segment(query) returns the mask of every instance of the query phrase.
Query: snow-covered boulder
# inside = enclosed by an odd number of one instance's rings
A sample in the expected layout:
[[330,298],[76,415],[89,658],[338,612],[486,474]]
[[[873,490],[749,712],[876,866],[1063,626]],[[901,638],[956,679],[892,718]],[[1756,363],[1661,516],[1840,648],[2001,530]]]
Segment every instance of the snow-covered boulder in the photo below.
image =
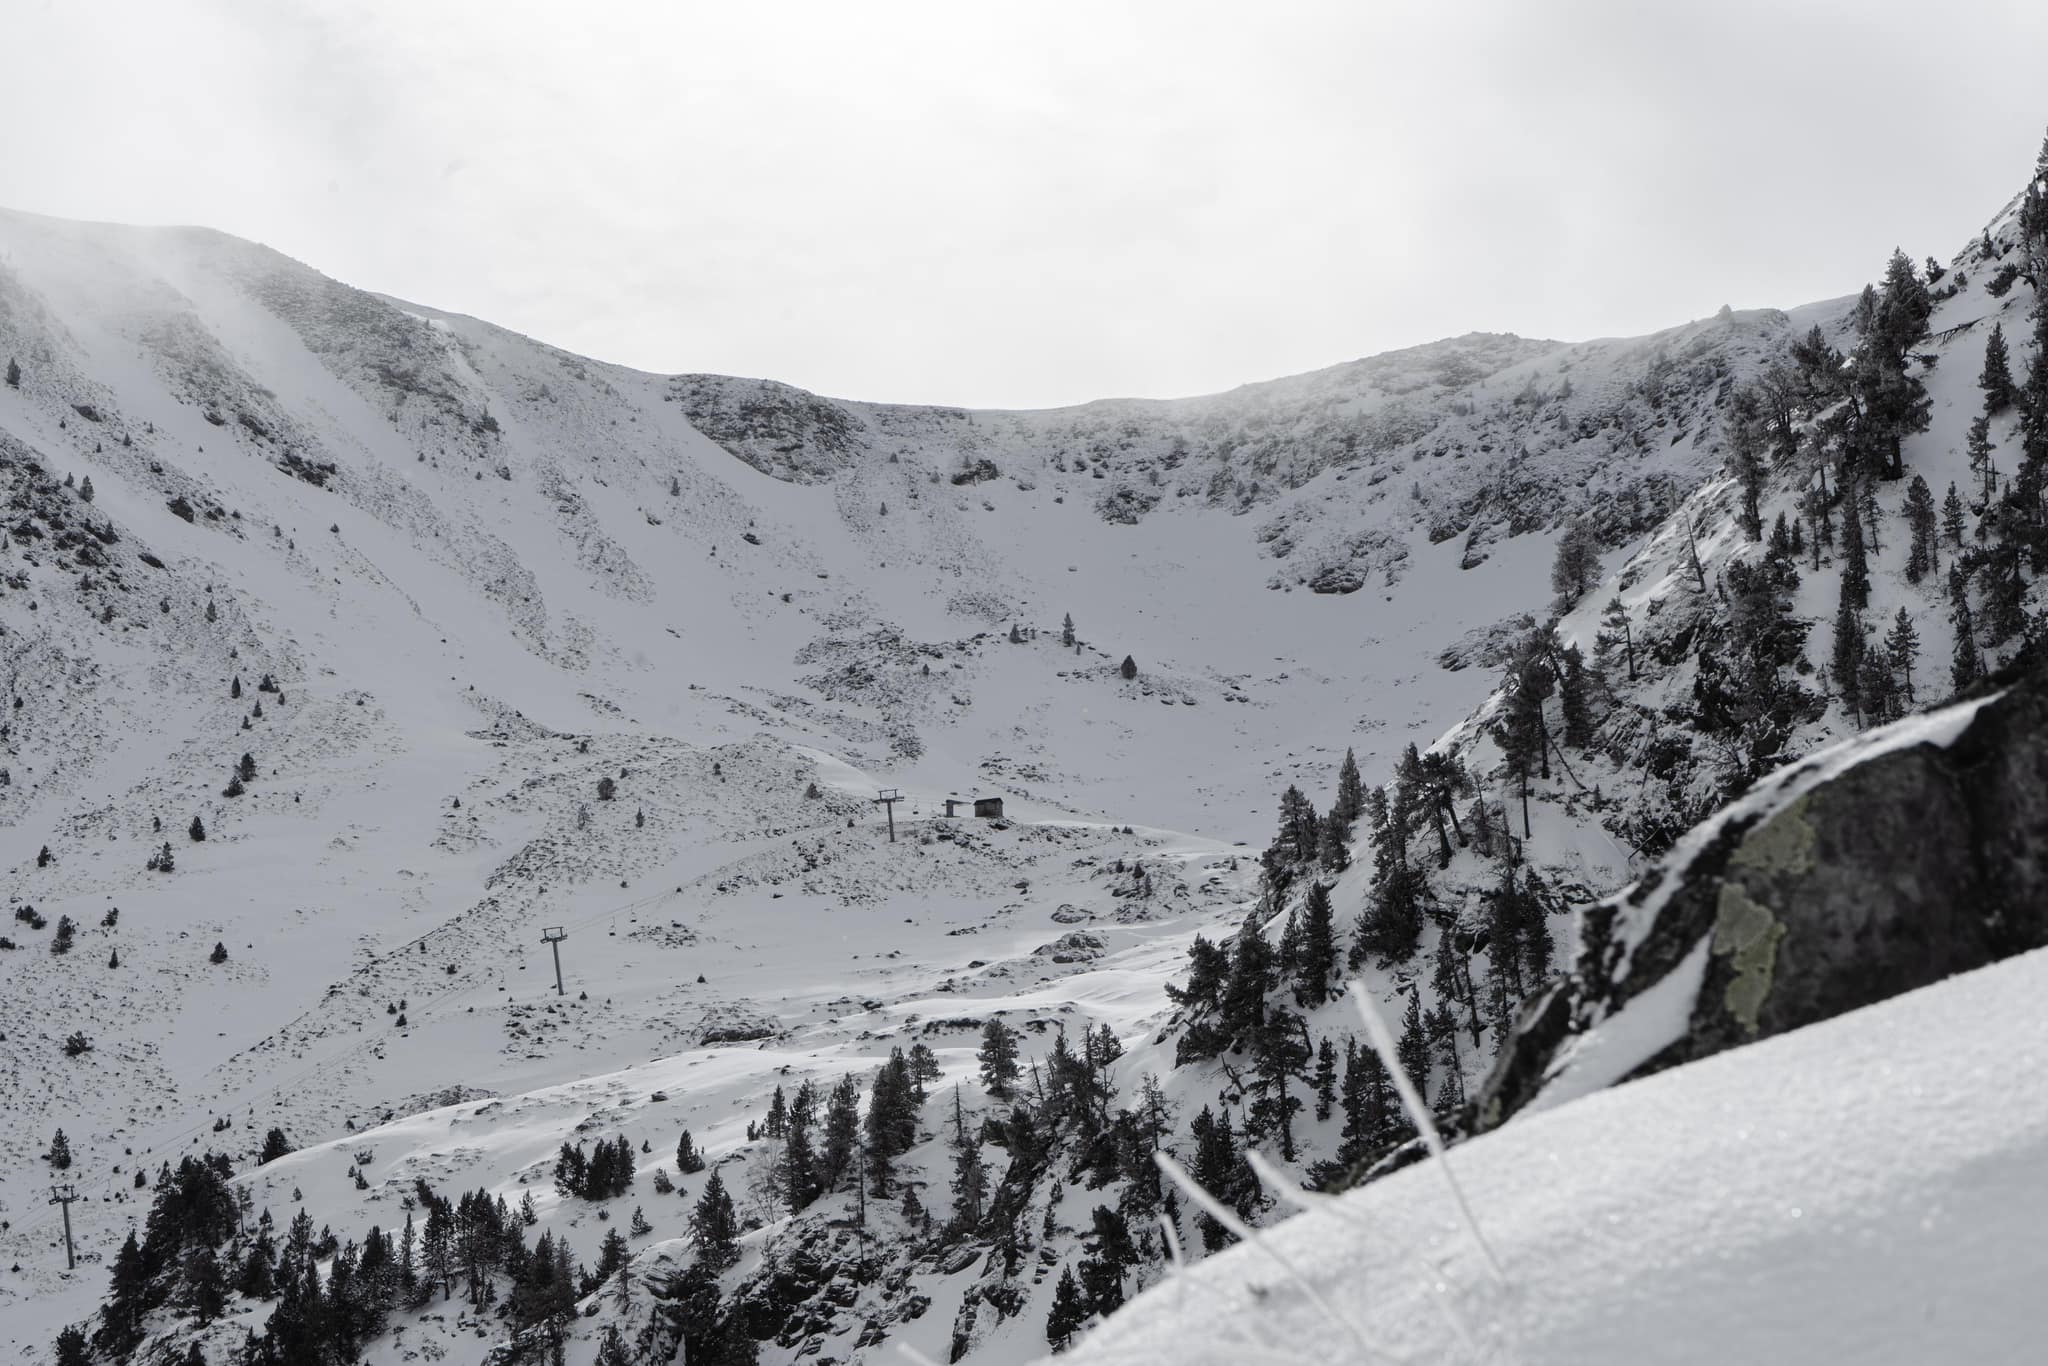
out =
[[2036,675],[2001,693],[1880,728],[1782,770],[1686,836],[1667,860],[1632,887],[1588,910],[1576,970],[1528,1007],[1477,1103],[1477,1127],[1493,1128],[1534,1101],[1544,1104],[1810,1024],[2048,943],[2048,679]]
[[1034,951],[1034,956],[1046,958],[1057,964],[1088,962],[1101,957],[1107,950],[1107,943],[1102,936],[1091,931],[1077,930],[1067,932],[1054,941],[1041,946]]

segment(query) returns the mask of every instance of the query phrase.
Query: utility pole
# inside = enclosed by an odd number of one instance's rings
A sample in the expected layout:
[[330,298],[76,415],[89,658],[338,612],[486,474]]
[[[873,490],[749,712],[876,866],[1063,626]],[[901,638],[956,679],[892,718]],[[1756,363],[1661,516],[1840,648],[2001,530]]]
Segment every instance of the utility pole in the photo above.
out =
[[557,981],[558,996],[565,995],[561,969],[559,945],[566,937],[566,930],[562,927],[544,927],[542,935],[543,941],[549,944],[553,952],[555,970]]
[[75,1270],[76,1263],[69,1209],[70,1205],[77,1198],[74,1185],[70,1183],[64,1183],[51,1186],[52,1196],[48,1203],[62,1205],[67,1261],[67,1269]]
[[893,805],[902,799],[899,790],[894,788],[883,789],[875,800],[875,803],[884,805],[888,818],[889,839],[891,843],[895,842],[895,838],[893,822]]

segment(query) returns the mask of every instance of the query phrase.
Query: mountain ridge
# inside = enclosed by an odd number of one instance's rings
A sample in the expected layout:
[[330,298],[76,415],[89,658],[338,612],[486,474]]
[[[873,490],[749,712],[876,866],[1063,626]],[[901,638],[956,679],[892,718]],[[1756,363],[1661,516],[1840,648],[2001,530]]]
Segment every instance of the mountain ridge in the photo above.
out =
[[[1473,1042],[1421,1063],[1433,1098],[1479,1084],[1484,1061],[1475,991],[1502,854],[1527,837],[1530,905],[1573,961],[1572,907],[1616,887],[1732,780],[1698,699],[1730,626],[1709,580],[1738,585],[1761,544],[1737,534],[1734,401],[1807,336],[1854,338],[1857,301],[1734,313],[1637,338],[1563,344],[1476,333],[1204,397],[1015,412],[851,403],[757,380],[649,374],[586,360],[477,320],[384,299],[210,230],[125,255],[91,233],[0,215],[0,349],[27,362],[0,398],[4,663],[12,701],[1,795],[24,991],[0,1010],[12,1084],[0,1208],[35,1209],[49,1127],[65,1124],[93,1202],[79,1211],[87,1255],[111,1258],[143,1198],[128,1176],[206,1141],[245,1164],[270,1126],[307,1146],[236,1178],[263,1206],[312,1208],[347,1237],[475,1180],[589,1255],[608,1209],[548,1183],[548,1150],[584,1131],[627,1133],[658,1155],[685,1123],[734,1192],[746,1238],[716,1322],[671,1322],[625,1294],[575,1339],[580,1362],[612,1327],[648,1346],[744,1324],[777,1360],[884,1350],[885,1340],[996,1365],[1041,1354],[1056,1270],[1101,1276],[1100,1197],[1133,1219],[1132,1292],[1162,1271],[1142,1163],[1105,1148],[1090,1086],[1272,1132],[1272,1101],[1235,1045],[1184,1047],[1214,1022],[1164,989],[1195,945],[1284,934],[1314,883],[1371,939],[1395,845],[1361,832],[1276,878],[1245,846],[1283,788],[1325,790],[1344,755],[1377,779],[1416,743],[1463,766],[1420,950],[1354,964],[1379,997],[1469,1008]],[[970,1102],[979,1142],[1010,1155],[986,1221],[945,1231],[896,1209],[881,1252],[845,1232],[856,1194],[842,1185],[793,1215],[761,1117],[765,1088],[864,1075],[917,1043]],[[1610,591],[1635,629],[1628,672],[1533,800],[1540,827],[1512,836],[1500,721],[1514,701],[1489,678],[1549,612],[1554,550],[1576,536],[1592,567],[1556,638],[1596,657]],[[51,1271],[47,1210],[11,1233],[29,1351],[99,1303],[97,1278]],[[518,1351],[542,1322],[471,1287],[477,1303],[404,1320],[442,1351]],[[883,1184],[936,1210],[961,1145],[934,1099]],[[976,1043],[1005,1017],[1065,1093],[1027,1105],[988,1094]],[[708,1179],[675,1163],[649,1217],[641,1271],[688,1269],[689,1211]],[[1957,258],[1931,321],[1993,302],[1981,282],[2018,237],[2010,210]],[[1956,366],[1925,365],[1935,431],[1906,441],[1914,472],[1959,474]],[[153,1342],[219,1351],[265,1322],[266,1301],[197,1323],[154,1309]],[[1289,1168],[1318,1181],[1353,1143],[1325,1098]],[[1763,481],[1762,512],[1804,516],[1806,467],[1787,459]],[[1827,695],[1773,742],[1789,753],[1852,725]],[[1811,623],[1841,573],[1817,567],[1781,597]],[[1872,550],[1881,605],[1910,604],[1896,543]],[[1055,1060],[1069,1028],[1120,1050],[1079,1075]],[[938,815],[945,796],[1001,794],[1008,814],[987,824]],[[539,930],[567,925],[570,994],[556,995]],[[1343,1038],[1338,1005],[1308,1001],[1303,1037]],[[905,793],[893,841],[872,799],[883,786]],[[21,927],[36,918],[73,925],[70,952]],[[1935,331],[1931,355],[1956,347],[1982,316]]]

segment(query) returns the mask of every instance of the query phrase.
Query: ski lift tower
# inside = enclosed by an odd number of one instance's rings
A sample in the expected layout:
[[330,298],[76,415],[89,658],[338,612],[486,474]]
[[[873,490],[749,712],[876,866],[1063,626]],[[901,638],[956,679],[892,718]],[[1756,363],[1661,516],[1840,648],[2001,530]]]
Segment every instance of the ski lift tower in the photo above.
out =
[[49,1204],[60,1204],[63,1208],[63,1221],[68,1269],[75,1270],[76,1262],[69,1209],[71,1205],[77,1198],[74,1184],[64,1183],[51,1186],[52,1195]]
[[543,941],[549,944],[553,952],[557,983],[558,997],[565,994],[563,983],[559,953],[559,945],[566,937],[565,927],[544,927],[542,935]]
[[893,805],[902,799],[898,788],[882,789],[875,802],[884,806],[888,820],[889,842],[895,842],[893,819]]

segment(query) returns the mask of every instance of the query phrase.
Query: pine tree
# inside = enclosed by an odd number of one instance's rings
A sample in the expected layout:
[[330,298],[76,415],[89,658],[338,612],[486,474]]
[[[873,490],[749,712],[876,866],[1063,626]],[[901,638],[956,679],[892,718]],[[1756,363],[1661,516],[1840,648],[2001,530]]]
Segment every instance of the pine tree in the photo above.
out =
[[268,1300],[276,1293],[275,1278],[275,1250],[270,1236],[267,1210],[265,1217],[241,1262],[240,1272],[235,1283],[238,1294],[258,1300]]
[[1431,985],[1439,1001],[1461,1006],[1467,1011],[1475,1046],[1480,1042],[1481,1033],[1468,964],[1458,946],[1459,935],[1448,929],[1439,936],[1432,970]]
[[1487,944],[1489,987],[1487,1005],[1489,1020],[1499,1041],[1505,1042],[1515,1007],[1525,992],[1524,972],[1527,960],[1522,939],[1529,919],[1521,906],[1521,890],[1516,881],[1512,864],[1503,863],[1501,883],[1489,905]]
[[[1224,1204],[1242,1209],[1245,1202],[1244,1162],[1226,1108],[1219,1116],[1206,1105],[1191,1123],[1191,1132],[1197,1144],[1191,1174],[1198,1185]],[[1205,1213],[1197,1218],[1205,1249],[1213,1253],[1226,1246],[1230,1235],[1223,1225]]]
[[595,1361],[595,1366],[633,1366],[633,1359],[616,1324],[606,1325]]
[[1427,1103],[1431,1068],[1429,1043],[1423,1022],[1418,989],[1407,992],[1408,1003],[1403,1019],[1402,1033],[1397,1044],[1397,1056],[1403,1071],[1407,1074],[1419,1096]]
[[[696,1148],[691,1133],[688,1129],[684,1129],[679,1136],[676,1157],[678,1173],[684,1175],[694,1174],[705,1169],[705,1159]],[[777,1099],[780,1100],[780,1089],[777,1088]]]
[[1768,541],[1767,552],[1768,558],[1789,564],[1796,561],[1799,553],[1794,541],[1794,523],[1790,522],[1784,512],[1780,511],[1776,517]]
[[1736,392],[1732,406],[1729,434],[1730,442],[1729,466],[1739,485],[1742,500],[1738,520],[1747,539],[1753,542],[1761,540],[1763,529],[1761,500],[1766,471],[1764,438],[1759,398],[1755,389],[1746,386]]
[[1520,788],[1524,819],[1524,837],[1529,835],[1529,784],[1533,769],[1548,780],[1548,736],[1543,709],[1556,681],[1546,658],[1545,633],[1538,631],[1522,644],[1507,673],[1505,702],[1494,735]]
[[289,1154],[294,1150],[285,1132],[280,1127],[272,1127],[267,1132],[258,1160],[259,1165],[267,1164]]
[[89,1366],[90,1360],[86,1335],[77,1325],[68,1325],[60,1331],[54,1347],[54,1366]]
[[150,1276],[135,1234],[131,1228],[115,1259],[108,1296],[101,1312],[101,1324],[94,1336],[94,1346],[106,1355],[124,1358],[141,1339],[143,1318],[150,1306]]
[[1447,868],[1453,854],[1443,818],[1443,809],[1416,745],[1410,742],[1396,764],[1394,792],[1391,804],[1398,824],[1405,830],[1413,813],[1420,807],[1428,810],[1439,848],[1438,863],[1440,868]]
[[1445,1079],[1435,1099],[1434,1110],[1439,1119],[1446,1119],[1455,1113],[1465,1102],[1462,1060],[1457,1042],[1458,1021],[1448,1002],[1439,1001],[1424,1018],[1423,1027],[1432,1049],[1445,1069]]
[[203,842],[208,836],[202,820],[199,816],[195,815],[188,829],[189,838],[194,842]]
[[1327,885],[1317,882],[1312,884],[1303,904],[1299,952],[1296,960],[1294,993],[1298,1003],[1309,1008],[1319,1006],[1329,999],[1331,982],[1337,970],[1338,961],[1333,912]]
[[818,1107],[816,1088],[811,1081],[805,1080],[798,1088],[790,1103],[788,1118],[791,1123],[799,1123],[809,1127],[816,1122]]
[[1973,420],[1968,430],[1966,445],[1969,468],[1981,481],[1980,507],[1984,509],[1991,507],[1995,496],[1997,471],[1992,455],[1996,448],[1989,438],[1989,419],[1981,415]]
[[1453,751],[1430,751],[1422,757],[1422,776],[1425,800],[1433,806],[1433,817],[1441,840],[1443,822],[1447,817],[1460,847],[1468,841],[1457,816],[1457,799],[1473,791],[1470,776]]
[[81,482],[79,488],[79,496],[81,501],[89,504],[93,502],[95,497],[95,490],[91,479],[88,475]]
[[696,1245],[698,1260],[714,1272],[721,1271],[738,1260],[738,1224],[733,1203],[717,1171],[713,1169],[690,1216],[690,1230]]
[[1915,474],[1908,486],[1904,502],[1904,511],[1909,530],[1909,553],[1905,571],[1908,582],[1917,583],[1937,567],[1937,547],[1938,515],[1931,490],[1921,475]]
[[1291,879],[1294,867],[1316,858],[1320,839],[1320,825],[1313,805],[1297,786],[1290,784],[1283,793],[1280,803],[1280,816],[1275,836],[1264,857],[1269,884],[1275,884],[1274,891],[1283,891]]
[[1363,785],[1353,749],[1348,748],[1339,770],[1335,797],[1329,813],[1348,824],[1356,823],[1363,810]]
[[189,1251],[182,1268],[185,1307],[203,1326],[220,1317],[226,1306],[227,1287],[221,1265],[213,1249],[203,1244]]
[[[1536,891],[1536,877],[1533,871],[1524,871],[1524,884],[1516,893],[1515,907],[1518,917],[1519,935],[1525,978],[1531,990],[1540,986],[1550,978],[1554,967],[1555,945],[1549,926],[1549,918],[1544,902]],[[1513,869],[1507,871],[1507,879],[1512,881]]]
[[1133,656],[1127,655],[1119,667],[1120,676],[1127,681],[1134,680],[1138,672]]
[[893,1189],[893,1159],[909,1149],[915,1142],[915,1105],[908,1064],[901,1050],[896,1048],[887,1062],[877,1070],[872,1082],[868,1107],[864,1121],[866,1162],[874,1196],[887,1197]]
[[819,1193],[815,1158],[811,1148],[807,1125],[793,1120],[788,1127],[784,1148],[777,1174],[784,1197],[792,1213],[799,1213],[816,1199]]
[[1992,544],[1979,570],[1983,602],[1981,621],[1984,638],[1991,644],[2003,643],[2024,630],[2027,620],[2025,609],[2026,583],[2022,574],[2023,552],[2023,530],[2018,524],[2020,513],[2017,499],[2009,495],[2006,501],[2003,532]]
[[1582,654],[1577,645],[1567,646],[1562,657],[1563,668],[1557,684],[1562,718],[1562,744],[1575,749],[1584,749],[1591,743],[1592,725],[1589,707],[1588,682]]
[[1351,863],[1349,844],[1352,832],[1348,823],[1341,819],[1332,811],[1318,823],[1317,867],[1334,875],[1345,871]]
[[1580,521],[1572,524],[1559,539],[1554,555],[1551,580],[1559,611],[1568,613],[1598,579],[1600,567],[1598,541],[1590,521]]
[[1344,1117],[1341,1129],[1342,1140],[1336,1159],[1347,1166],[1353,1166],[1388,1141],[1392,1132],[1392,1112],[1389,1081],[1383,1065],[1373,1049],[1359,1047],[1355,1039],[1347,1039],[1340,1102]]
[[978,1139],[970,1135],[955,1144],[955,1149],[951,1191],[953,1228],[962,1233],[972,1232],[980,1226],[986,1195],[988,1170],[981,1156],[981,1146]]
[[60,1128],[56,1130],[48,1149],[44,1155],[44,1160],[55,1170],[67,1170],[72,1164],[72,1154],[66,1133]]
[[1318,1122],[1327,1121],[1331,1116],[1335,1102],[1337,1077],[1335,1048],[1331,1040],[1327,1035],[1318,1044],[1313,1082],[1316,1098],[1315,1115]]
[[1064,1351],[1071,1343],[1088,1316],[1079,1287],[1075,1280],[1072,1269],[1068,1266],[1062,1269],[1046,1324],[1046,1340],[1055,1353]]
[[[2024,392],[2020,397],[2021,463],[2017,482],[2022,488],[2022,510],[2030,524],[2038,526],[2043,513],[2040,504],[2045,468],[2048,464],[2048,282],[2037,286],[2033,312],[2035,350],[2031,358]],[[2039,250],[2048,254],[2048,227],[2044,227]],[[2043,199],[2042,213],[2048,214],[2048,199]]]
[[914,1085],[916,1101],[921,1104],[926,1098],[926,1084],[940,1079],[942,1071],[935,1054],[926,1044],[919,1042],[912,1044],[907,1056],[912,1081]]
[[1979,680],[1980,672],[1974,624],[1967,594],[1967,581],[1960,568],[1952,563],[1949,578],[1952,623],[1954,634],[1951,679],[1953,690],[1959,694],[1969,689]]
[[1852,382],[1858,391],[1864,423],[1869,429],[1864,449],[1882,458],[1881,476],[1889,481],[1903,477],[1902,437],[1928,428],[1930,404],[1921,381],[1907,372],[1913,348],[1925,337],[1933,300],[1910,258],[1896,249],[1888,264],[1886,277],[1874,316],[1862,327],[1863,339],[1857,353]]
[[1853,713],[1861,715],[1859,691],[1863,671],[1864,637],[1863,624],[1845,578],[1842,584],[1834,630],[1831,670],[1836,687],[1846,707]]
[[1265,997],[1273,987],[1274,955],[1259,926],[1259,910],[1255,907],[1246,917],[1233,943],[1229,971],[1222,988],[1219,1023],[1226,1039],[1237,1046],[1249,1040],[1265,1018]]
[[1850,480],[1844,486],[1843,547],[1843,566],[1839,577],[1842,599],[1859,611],[1867,605],[1870,583],[1864,536],[1864,519],[1860,514],[1863,502],[1861,480]]
[[1082,1284],[1094,1313],[1107,1316],[1124,1303],[1124,1271],[1142,1260],[1123,1214],[1104,1205],[1096,1205],[1092,1212],[1087,1247],[1091,1259],[1082,1268]]
[[980,1048],[977,1054],[982,1082],[989,1095],[1000,1100],[1009,1100],[1013,1094],[1015,1084],[1021,1074],[1018,1056],[1017,1035],[998,1018],[992,1016],[985,1024]]
[[209,962],[217,966],[227,961],[229,956],[223,942],[218,941],[209,956]]
[[1917,632],[1907,608],[1901,606],[1885,639],[1886,656],[1891,673],[1895,675],[1909,703],[1916,701],[1911,671],[1917,659],[1919,647]]
[[1061,646],[1070,649],[1075,648],[1076,643],[1075,628],[1072,617],[1070,613],[1064,615],[1061,634]]
[[853,1077],[849,1074],[842,1076],[829,1094],[819,1143],[817,1168],[822,1192],[829,1194],[838,1190],[853,1171],[855,1153],[859,1138],[858,1087]]
[[1863,653],[1858,688],[1859,701],[1867,724],[1880,724],[1896,718],[1899,713],[1896,683],[1884,651],[1866,648]]
[[1610,599],[1603,610],[1602,623],[1608,634],[1608,639],[1613,639],[1612,633],[1618,630],[1624,648],[1627,672],[1630,681],[1636,681],[1637,675],[1629,613],[1618,596]]
[[1951,481],[1942,504],[1941,517],[1943,534],[1949,542],[1952,550],[1959,550],[1963,547],[1964,517],[1964,508],[1955,485]]
[[1252,1091],[1255,1097],[1246,1120],[1247,1138],[1256,1130],[1259,1136],[1279,1132],[1281,1155],[1290,1162],[1296,1157],[1292,1117],[1302,1109],[1302,1101],[1290,1090],[1289,1081],[1299,1080],[1312,1055],[1303,1021],[1281,1007],[1273,1008],[1255,1032],[1252,1041]]
[[2014,383],[2010,372],[2008,351],[2001,324],[1995,322],[1987,340],[1983,365],[1978,384],[1984,395],[1985,412],[1993,416],[2011,407],[2015,395]]
[[21,377],[22,372],[15,358],[10,357],[6,371],[6,382],[9,388],[19,389]]

